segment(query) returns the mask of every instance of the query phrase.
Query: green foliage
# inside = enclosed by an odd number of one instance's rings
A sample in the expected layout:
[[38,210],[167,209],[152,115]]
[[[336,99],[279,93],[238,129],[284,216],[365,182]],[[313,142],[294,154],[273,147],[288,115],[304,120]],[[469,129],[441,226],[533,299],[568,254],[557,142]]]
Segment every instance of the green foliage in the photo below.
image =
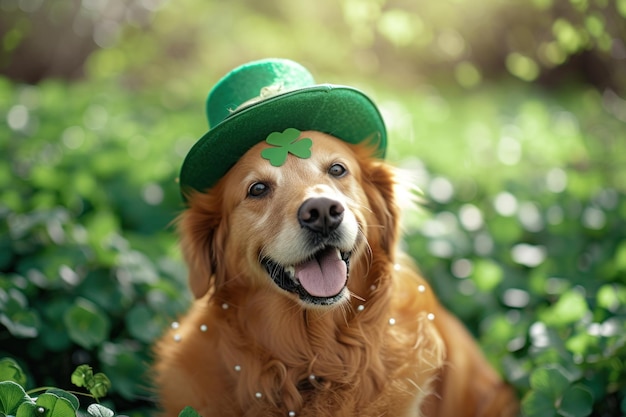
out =
[[[12,358],[2,358],[1,362],[6,365],[0,373],[0,416],[31,417],[76,417],[80,406],[78,398],[72,393],[56,388],[38,388],[25,393],[24,388],[26,378],[21,368]],[[93,374],[91,367],[87,365],[80,365],[72,375],[72,382],[79,387],[86,386],[90,391],[92,397],[96,399],[105,395],[110,387],[110,383],[105,375],[101,373]],[[90,416],[99,417],[113,417],[114,413],[109,409],[98,404],[91,404],[87,410]],[[45,392],[33,398],[29,394],[44,390]],[[15,381],[17,379],[24,382],[19,383]]]
[[78,387],[85,387],[96,400],[106,395],[106,394],[111,387],[111,382],[105,374],[99,373],[94,374],[92,368],[87,365],[81,365],[71,374],[71,382]]
[[[485,0],[478,3],[466,0],[403,2],[384,0],[319,0],[314,4],[306,5],[288,0],[226,2],[190,0],[139,2],[75,2],[71,0],[41,1],[24,4],[14,0],[5,0],[0,18],[0,72],[33,82],[47,76],[76,77],[78,67],[91,76],[100,79],[123,78],[131,85],[157,85],[173,77],[179,78],[168,99],[174,102],[181,100],[185,86],[213,73],[217,76],[235,65],[252,59],[270,56],[285,56],[316,64],[322,71],[341,72],[348,69],[366,73],[373,77],[387,77],[386,82],[411,85],[424,79],[452,81],[468,89],[508,75],[530,82],[538,80],[553,83],[587,81],[619,91],[626,90],[624,50],[626,10],[625,0],[535,0],[529,1]],[[46,42],[64,42],[61,46],[75,51],[71,59],[52,48],[40,48]]]
[[[183,115],[176,118],[154,105],[152,97],[145,97],[143,106],[120,90],[113,96],[105,93],[93,94],[94,88],[104,93],[109,88],[83,84],[72,87],[51,81],[36,87],[12,85],[0,78],[0,305],[0,333],[2,353],[19,359],[33,380],[62,387],[76,365],[86,362],[104,370],[113,384],[111,399],[122,406],[141,408],[149,396],[146,373],[151,356],[150,346],[165,326],[186,308],[188,301],[185,272],[176,249],[176,236],[168,226],[182,206],[175,180],[180,161],[163,155],[180,155],[194,139],[183,136],[186,124],[202,131],[203,121]],[[174,140],[147,139],[164,135]]]
[[27,378],[18,364],[13,360],[9,358],[2,358],[0,361],[0,381],[11,381],[17,383],[18,385],[25,386]]
[[77,410],[72,403],[66,398],[52,393],[46,392],[37,397],[34,403],[27,401],[23,402],[19,407],[16,414],[16,417],[28,417],[40,415],[59,417],[75,417]]
[[554,416],[558,415],[570,417],[579,417],[588,416],[592,410],[593,400],[592,393],[580,384],[572,385],[571,382],[572,377],[567,375],[567,371],[558,365],[546,365],[533,371],[530,376],[530,385],[531,389],[524,398],[522,405],[523,414],[531,416]]
[[[410,92],[382,90],[376,93],[390,126],[389,159],[413,173],[425,194],[426,210],[407,214],[407,248],[420,264],[444,303],[459,316],[479,338],[491,361],[519,391],[526,416],[620,414],[626,388],[626,245],[624,241],[626,202],[624,185],[626,144],[621,123],[603,111],[605,97],[579,86],[552,98],[511,84],[468,93],[430,88]],[[0,183],[0,254],[0,313],[2,350],[20,361],[27,371],[18,373],[11,363],[0,361],[1,379],[25,384],[22,377],[61,387],[79,361],[103,370],[113,383],[109,397],[118,408],[149,414],[146,367],[150,362],[150,346],[161,332],[188,304],[184,270],[172,230],[167,227],[182,206],[175,178],[186,151],[205,128],[202,110],[181,102],[176,112],[156,101],[153,90],[128,92],[111,84],[47,82],[39,86],[20,86],[0,81],[1,138]],[[86,378],[90,372],[85,368],[73,377]],[[95,376],[93,389],[107,385]]]
[[403,161],[402,155],[415,155],[401,164],[413,172],[425,194],[429,214],[407,218],[407,245],[445,304],[463,318],[480,339],[491,360],[513,383],[523,398],[523,413],[529,416],[558,416],[621,415],[626,388],[626,272],[624,265],[624,231],[626,227],[626,142],[622,123],[602,112],[602,99],[594,90],[562,92],[559,99],[524,94],[511,86],[497,91],[488,89],[463,100],[448,91],[429,90],[424,96],[394,103],[395,116],[400,120],[412,111],[416,115],[409,138],[397,140],[409,128],[405,124],[392,134],[392,157]]
[[2,381],[0,384],[0,407],[3,407],[0,411],[3,415],[11,415],[15,414],[22,403],[29,400],[29,398],[20,385],[12,381]]
[[198,417],[200,416],[193,408],[189,407],[185,407],[181,412],[179,415],[179,417]]
[[89,406],[87,410],[89,414],[95,417],[113,417],[115,413],[111,410],[98,404],[93,403]]

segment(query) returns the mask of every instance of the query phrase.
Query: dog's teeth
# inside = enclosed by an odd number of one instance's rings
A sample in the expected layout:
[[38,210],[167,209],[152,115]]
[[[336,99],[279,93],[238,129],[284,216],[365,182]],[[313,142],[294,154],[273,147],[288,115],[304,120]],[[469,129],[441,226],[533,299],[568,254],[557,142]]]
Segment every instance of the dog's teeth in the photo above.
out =
[[292,277],[296,276],[295,275],[295,267],[293,266],[286,266],[288,267],[284,267],[285,272],[289,274]]

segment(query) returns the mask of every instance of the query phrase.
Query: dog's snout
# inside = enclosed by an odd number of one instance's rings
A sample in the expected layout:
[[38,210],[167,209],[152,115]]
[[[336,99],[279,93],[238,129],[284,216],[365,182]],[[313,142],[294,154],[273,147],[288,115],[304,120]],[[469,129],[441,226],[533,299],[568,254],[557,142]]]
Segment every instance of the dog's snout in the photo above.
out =
[[341,223],[343,219],[345,209],[342,203],[336,200],[324,197],[316,197],[305,200],[298,210],[298,219],[302,227],[305,227],[314,232],[323,234],[325,235],[335,230]]

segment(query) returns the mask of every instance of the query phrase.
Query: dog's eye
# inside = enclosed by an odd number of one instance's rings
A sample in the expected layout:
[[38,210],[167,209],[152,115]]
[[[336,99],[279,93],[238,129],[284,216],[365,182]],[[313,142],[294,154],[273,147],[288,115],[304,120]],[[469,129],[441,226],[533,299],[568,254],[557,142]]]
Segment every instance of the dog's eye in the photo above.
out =
[[248,195],[251,197],[260,197],[266,194],[269,190],[269,186],[267,184],[260,182],[258,182],[251,185],[248,190]]
[[331,166],[330,167],[328,171],[329,174],[335,177],[342,177],[347,173],[347,169],[342,164],[336,163]]

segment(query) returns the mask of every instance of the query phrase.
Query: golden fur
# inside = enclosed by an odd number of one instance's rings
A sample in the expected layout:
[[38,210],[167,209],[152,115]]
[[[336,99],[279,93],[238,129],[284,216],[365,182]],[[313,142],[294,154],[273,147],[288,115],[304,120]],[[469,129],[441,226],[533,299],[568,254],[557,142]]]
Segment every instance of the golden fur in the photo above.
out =
[[[254,416],[450,416],[515,416],[518,401],[483,357],[470,335],[437,301],[427,282],[417,274],[410,261],[396,250],[399,210],[394,199],[395,175],[388,165],[371,157],[366,147],[349,145],[326,134],[309,131],[302,134],[313,139],[312,158],[300,159],[290,155],[282,167],[273,167],[259,155],[268,144],[261,143],[250,149],[216,186],[207,192],[189,195],[189,208],[181,215],[179,224],[183,253],[188,264],[190,287],[197,299],[178,327],[167,332],[156,347],[155,381],[164,417],[175,417],[184,406],[193,406],[203,417]],[[303,201],[313,195],[333,196],[346,204],[346,210],[358,227],[348,280],[349,295],[333,306],[313,306],[275,285],[258,261],[263,254],[298,247],[300,236],[296,213]],[[271,185],[271,192],[263,198],[248,198],[248,187],[257,180]],[[349,172],[340,178],[328,175],[328,168],[338,160]]]

